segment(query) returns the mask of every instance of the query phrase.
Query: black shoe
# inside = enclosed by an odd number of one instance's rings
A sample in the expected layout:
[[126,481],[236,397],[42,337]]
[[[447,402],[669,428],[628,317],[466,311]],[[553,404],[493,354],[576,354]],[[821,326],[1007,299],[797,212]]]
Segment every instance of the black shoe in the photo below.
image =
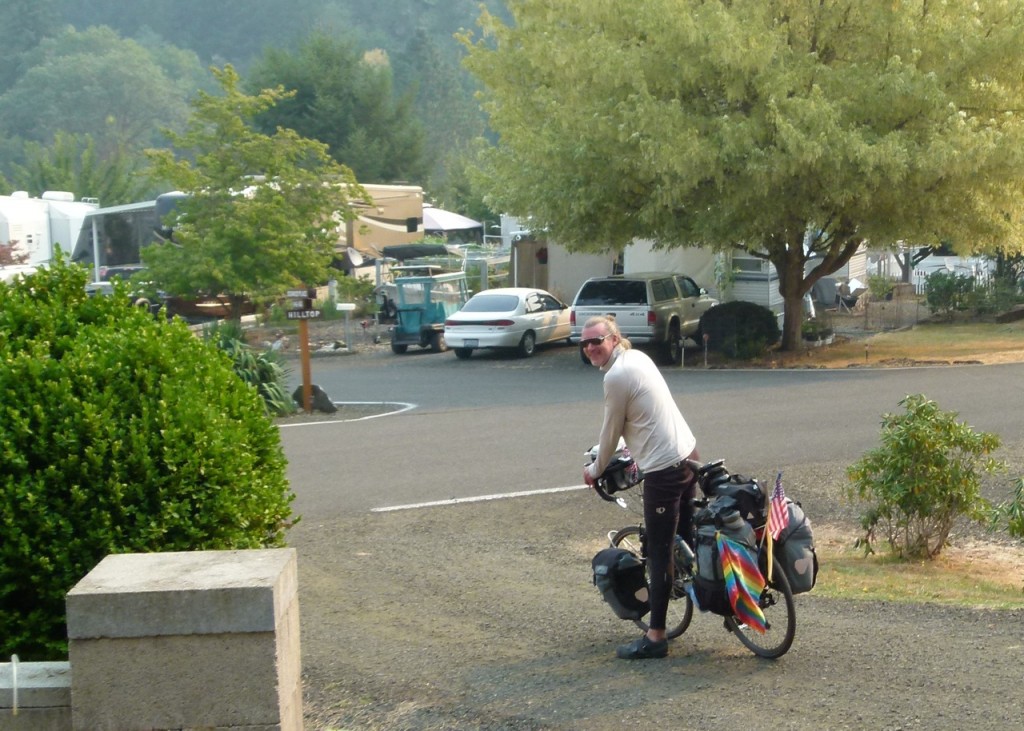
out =
[[668,640],[652,641],[645,635],[640,638],[617,648],[617,657],[623,659],[646,659],[663,658],[667,656],[668,652]]

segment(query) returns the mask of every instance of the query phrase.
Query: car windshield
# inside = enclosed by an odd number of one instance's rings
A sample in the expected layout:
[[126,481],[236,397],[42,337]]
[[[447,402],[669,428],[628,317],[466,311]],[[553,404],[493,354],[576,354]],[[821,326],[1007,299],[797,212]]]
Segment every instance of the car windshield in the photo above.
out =
[[462,309],[462,312],[507,312],[517,309],[519,302],[519,298],[515,295],[487,294],[473,296]]
[[646,286],[644,281],[628,280],[605,280],[592,281],[585,283],[578,294],[575,305],[580,306],[594,306],[636,304],[647,304]]

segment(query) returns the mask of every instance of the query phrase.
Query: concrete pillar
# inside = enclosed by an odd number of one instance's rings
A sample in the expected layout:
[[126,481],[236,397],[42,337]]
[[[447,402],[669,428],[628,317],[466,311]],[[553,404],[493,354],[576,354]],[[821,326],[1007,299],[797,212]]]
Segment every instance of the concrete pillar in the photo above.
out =
[[73,728],[77,730],[198,728],[290,731],[302,729],[297,563],[295,549],[109,555],[67,594],[67,610]]
[[0,731],[68,731],[72,728],[70,698],[70,671],[68,662],[17,662],[13,657],[10,663],[0,663]]

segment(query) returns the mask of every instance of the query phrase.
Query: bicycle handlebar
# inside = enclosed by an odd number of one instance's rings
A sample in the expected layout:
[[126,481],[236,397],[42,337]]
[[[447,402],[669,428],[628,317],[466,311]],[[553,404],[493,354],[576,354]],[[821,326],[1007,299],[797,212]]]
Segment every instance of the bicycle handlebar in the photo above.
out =
[[605,479],[599,478],[594,482],[593,488],[602,499],[609,502],[618,502],[619,499],[614,497],[606,491],[605,486],[607,483]]

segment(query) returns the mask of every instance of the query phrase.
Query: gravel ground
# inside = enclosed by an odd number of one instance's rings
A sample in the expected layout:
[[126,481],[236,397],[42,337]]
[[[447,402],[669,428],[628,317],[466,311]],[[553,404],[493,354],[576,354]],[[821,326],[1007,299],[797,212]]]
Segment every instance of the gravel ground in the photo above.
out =
[[[634,625],[615,618],[591,584],[590,557],[603,546],[607,531],[634,522],[630,515],[581,491],[435,509],[352,516],[329,525],[300,522],[289,538],[299,552],[306,722],[309,729],[466,730],[673,728],[749,728],[755,714],[772,727],[788,729],[1019,729],[1021,668],[1024,663],[1024,610],[1000,611],[934,605],[830,600],[811,592],[797,597],[798,632],[791,652],[774,662],[753,657],[712,615],[698,615],[687,632],[672,643],[669,659],[629,663],[614,658],[615,646],[636,636]],[[784,465],[788,490],[814,518],[817,542],[851,539],[853,516],[835,508],[845,464]],[[980,536],[963,530],[953,540],[963,546]],[[1018,549],[1013,568],[1024,582],[1024,562]],[[1019,474],[1024,453],[1019,443],[1013,449]]]
[[[664,660],[628,663],[614,658],[615,647],[638,634],[632,624],[614,618],[591,583],[590,557],[605,544],[607,531],[635,522],[635,517],[582,491],[432,509],[343,517],[334,522],[299,522],[288,538],[299,553],[306,728],[327,730],[456,731],[570,729],[729,729],[762,725],[783,729],[1003,729],[1020,727],[1021,669],[1024,665],[1024,611],[828,599],[814,591],[797,597],[797,639],[788,654],[774,662],[753,657],[712,615],[698,615]],[[853,540],[856,511],[839,499],[847,464],[822,462],[796,465],[744,465],[750,474],[769,474],[778,467],[787,475],[787,494],[800,501],[814,523],[817,543]],[[1024,581],[1024,557],[1018,545],[964,525],[953,535],[954,549],[1003,558],[1006,568]],[[1024,442],[1006,443],[999,456],[1009,462],[1012,474],[1024,474]],[[829,580],[826,566],[818,583]]]

